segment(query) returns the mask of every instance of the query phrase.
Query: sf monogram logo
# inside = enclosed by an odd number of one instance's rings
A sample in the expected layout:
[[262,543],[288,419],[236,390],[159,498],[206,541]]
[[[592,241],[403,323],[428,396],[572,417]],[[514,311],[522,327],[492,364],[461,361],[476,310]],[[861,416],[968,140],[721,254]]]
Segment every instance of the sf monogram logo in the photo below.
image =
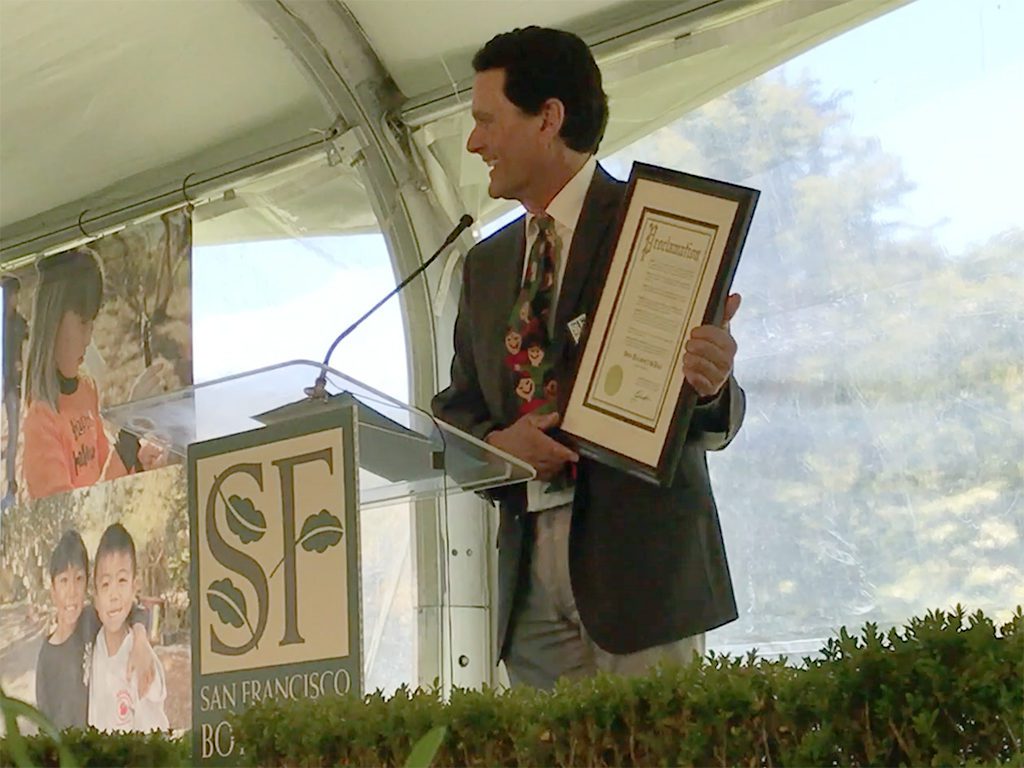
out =
[[261,540],[266,532],[266,517],[249,498],[233,494],[225,499],[223,485],[236,474],[249,475],[263,491],[263,466],[258,464],[239,464],[230,468],[215,480],[206,503],[207,526],[212,554],[220,563],[250,581],[257,595],[257,629],[252,628],[245,597],[229,577],[214,581],[207,587],[206,596],[209,605],[224,624],[238,628],[245,624],[250,632],[250,640],[238,646],[230,646],[221,641],[216,632],[212,631],[212,651],[227,655],[240,655],[258,645],[266,626],[269,592],[267,583],[283,565],[286,629],[281,645],[306,642],[298,632],[295,596],[296,590],[296,548],[301,546],[307,552],[323,552],[340,542],[344,532],[341,521],[325,509],[306,519],[297,541],[294,532],[295,499],[294,474],[296,465],[317,461],[324,461],[333,473],[333,452],[328,449],[272,462],[279,471],[283,496],[281,505],[284,553],[266,578],[259,563],[229,545],[217,528],[217,506],[222,502],[229,530],[244,546]]
[[345,500],[340,430],[330,430],[201,459],[197,463],[199,553],[198,586],[202,591],[200,614],[202,674],[344,656],[348,654],[348,611]]

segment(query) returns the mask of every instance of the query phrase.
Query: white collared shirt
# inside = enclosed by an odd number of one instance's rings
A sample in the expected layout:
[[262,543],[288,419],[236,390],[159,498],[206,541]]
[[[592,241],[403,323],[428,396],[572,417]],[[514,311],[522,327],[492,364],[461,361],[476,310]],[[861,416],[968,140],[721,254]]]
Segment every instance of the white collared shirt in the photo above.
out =
[[[556,267],[555,298],[550,309],[549,332],[553,332],[558,300],[573,239],[582,210],[583,204],[597,167],[596,159],[592,154],[583,166],[556,195],[546,208],[546,213],[554,220],[555,232],[561,244],[561,250],[556,256]],[[548,482],[536,480],[527,483],[528,511],[538,511],[568,504],[572,502],[574,492],[572,488],[552,493],[545,493]],[[538,228],[535,224],[536,216],[528,213],[525,219],[526,233],[525,253],[529,254],[538,234]],[[525,284],[529,259],[525,257],[522,280]]]
[[145,696],[141,698],[138,693],[136,673],[129,678],[127,672],[128,663],[134,643],[134,635],[130,630],[113,656],[108,651],[104,629],[100,626],[93,648],[89,686],[88,713],[88,723],[101,731],[140,731],[165,730],[170,728],[164,705],[167,692],[165,674],[162,664],[151,649],[152,660],[154,667],[154,678]]

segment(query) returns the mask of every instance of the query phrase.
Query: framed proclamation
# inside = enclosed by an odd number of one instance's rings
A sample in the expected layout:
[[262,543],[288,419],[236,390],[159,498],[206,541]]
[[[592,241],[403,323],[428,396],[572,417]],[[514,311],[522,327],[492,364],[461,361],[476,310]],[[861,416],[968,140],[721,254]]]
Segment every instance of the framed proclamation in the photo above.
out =
[[670,485],[698,395],[682,376],[684,346],[695,326],[719,322],[760,192],[756,190],[641,163],[634,163],[620,216],[618,233],[595,314],[588,323],[561,427],[581,454],[662,485]]

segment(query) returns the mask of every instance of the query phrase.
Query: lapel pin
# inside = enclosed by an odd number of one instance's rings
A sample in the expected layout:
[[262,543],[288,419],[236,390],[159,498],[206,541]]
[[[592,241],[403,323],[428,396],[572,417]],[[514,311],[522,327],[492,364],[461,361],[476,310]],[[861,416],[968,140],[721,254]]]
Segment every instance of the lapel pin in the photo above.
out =
[[586,314],[584,313],[571,320],[567,324],[568,328],[575,344],[579,344],[581,338],[586,325]]

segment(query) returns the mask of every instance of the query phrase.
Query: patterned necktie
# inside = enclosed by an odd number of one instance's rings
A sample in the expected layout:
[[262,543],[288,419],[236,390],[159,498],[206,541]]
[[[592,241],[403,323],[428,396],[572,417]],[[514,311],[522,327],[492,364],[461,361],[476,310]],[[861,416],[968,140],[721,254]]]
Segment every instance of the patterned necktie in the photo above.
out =
[[558,255],[561,248],[552,217],[544,214],[534,218],[538,232],[528,256],[525,280],[512,312],[505,337],[505,364],[512,374],[517,398],[519,416],[531,413],[545,414],[555,411],[557,406],[557,385],[553,368],[554,354],[550,347],[549,321],[554,302]]

